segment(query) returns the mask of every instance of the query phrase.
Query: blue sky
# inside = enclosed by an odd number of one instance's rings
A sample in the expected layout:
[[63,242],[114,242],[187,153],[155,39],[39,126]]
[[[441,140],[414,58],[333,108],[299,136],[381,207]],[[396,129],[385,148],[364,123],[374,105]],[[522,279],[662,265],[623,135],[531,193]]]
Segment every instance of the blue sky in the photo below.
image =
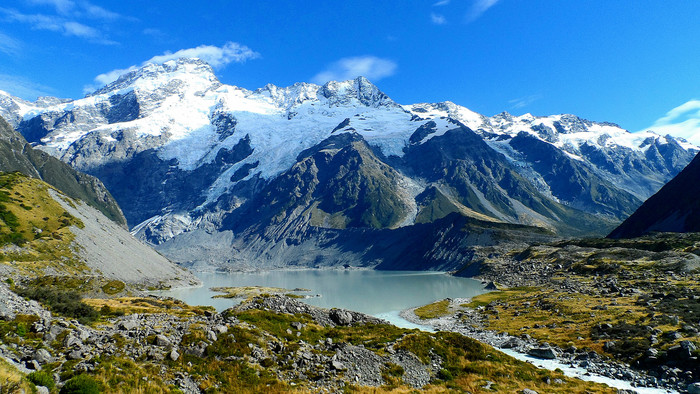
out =
[[0,5],[0,89],[30,100],[41,94],[80,99],[86,91],[114,78],[118,71],[183,54],[201,57],[211,62],[222,82],[253,89],[272,83],[283,87],[300,81],[315,82],[365,75],[398,103],[452,101],[488,116],[504,111],[540,115],[571,113],[593,120],[614,122],[634,132],[652,126],[659,131],[689,136],[700,128],[700,4],[697,0],[600,0],[596,1],[538,0],[326,1],[241,1],[211,0],[206,2],[61,0],[4,0]]

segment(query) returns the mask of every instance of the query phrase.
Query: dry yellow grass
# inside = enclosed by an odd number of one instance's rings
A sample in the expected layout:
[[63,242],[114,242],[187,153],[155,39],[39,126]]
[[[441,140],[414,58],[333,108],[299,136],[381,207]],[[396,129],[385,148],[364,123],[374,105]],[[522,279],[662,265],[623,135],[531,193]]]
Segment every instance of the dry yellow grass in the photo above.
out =
[[24,375],[4,360],[0,359],[0,393],[6,394],[4,393],[10,394],[26,392],[32,393],[32,385],[24,379]]
[[213,311],[214,307],[204,306],[191,306],[181,301],[172,299],[164,300],[147,297],[122,297],[111,299],[83,299],[83,302],[100,311],[111,311],[108,313],[121,313],[125,314],[142,313],[167,313],[181,317],[185,317],[198,315],[202,315],[207,311]]
[[434,303],[423,306],[415,309],[413,313],[421,319],[432,319],[440,317],[445,316],[451,313],[449,309],[449,300],[442,300]]

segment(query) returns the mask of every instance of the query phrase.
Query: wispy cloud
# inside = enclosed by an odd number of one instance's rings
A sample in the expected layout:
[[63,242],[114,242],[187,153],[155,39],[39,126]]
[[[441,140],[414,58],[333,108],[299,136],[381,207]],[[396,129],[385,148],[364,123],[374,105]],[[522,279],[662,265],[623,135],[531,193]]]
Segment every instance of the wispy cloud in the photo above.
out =
[[467,22],[473,22],[485,13],[489,9],[498,3],[501,0],[473,0],[472,5],[468,13],[466,18]]
[[534,102],[542,98],[542,94],[534,94],[536,95],[531,95],[510,100],[509,99],[509,103],[512,109],[520,109],[524,108],[528,106]]
[[391,60],[379,58],[374,56],[359,56],[353,57],[343,58],[329,65],[327,69],[315,75],[311,80],[316,83],[322,84],[332,80],[341,81],[355,78],[359,76],[363,76],[373,81],[377,81],[395,74],[397,68],[397,64]]
[[20,41],[9,36],[1,32],[0,33],[0,52],[10,56],[17,56],[20,54],[22,45]]
[[68,37],[79,37],[97,43],[107,45],[114,45],[118,43],[105,37],[104,34],[97,29],[74,20],[70,20],[60,17],[41,14],[25,14],[13,9],[0,8],[0,14],[4,15],[6,20],[30,25],[34,30],[43,30],[57,32]]
[[666,115],[655,121],[653,125],[645,129],[654,131],[661,134],[670,134],[670,135],[683,138],[696,145],[700,145],[700,100],[694,99],[683,104],[668,111]]
[[439,25],[443,25],[447,23],[447,21],[444,15],[435,13],[431,13],[431,22],[434,24]]
[[235,42],[228,42],[221,47],[207,45],[203,45],[193,48],[182,49],[175,52],[167,51],[161,55],[155,56],[145,61],[139,65],[134,65],[127,68],[114,70],[101,74],[94,78],[95,84],[86,86],[83,89],[85,93],[89,93],[102,86],[115,81],[122,75],[135,70],[149,63],[160,64],[170,60],[182,58],[198,58],[206,62],[215,68],[222,68],[231,63],[242,63],[248,60],[260,57],[260,54],[246,46]]
[[93,28],[77,22],[64,22],[63,27],[66,35],[86,38],[91,39],[95,39],[100,37],[100,32]]
[[432,5],[435,6],[444,6],[449,4],[450,2],[450,0],[439,0]]
[[110,20],[122,18],[122,15],[108,10],[100,6],[91,3],[87,1],[59,0],[28,0],[29,3],[35,5],[45,5],[53,7],[58,14],[72,19],[86,18]]
[[37,97],[49,95],[55,91],[51,88],[34,82],[24,77],[5,74],[0,74],[0,89],[14,96],[22,98],[26,100],[34,101]]
[[43,30],[56,32],[68,37],[79,37],[95,43],[110,45],[118,44],[114,41],[109,39],[103,31],[91,25],[97,20],[103,23],[123,19],[131,19],[84,0],[26,0],[26,4],[39,7],[44,6],[45,13],[24,12],[16,9],[0,7],[0,16],[4,16],[5,21],[27,24],[36,30]]
[[29,0],[28,3],[35,5],[46,5],[54,7],[57,13],[64,15],[67,15],[75,9],[75,2],[71,0]]

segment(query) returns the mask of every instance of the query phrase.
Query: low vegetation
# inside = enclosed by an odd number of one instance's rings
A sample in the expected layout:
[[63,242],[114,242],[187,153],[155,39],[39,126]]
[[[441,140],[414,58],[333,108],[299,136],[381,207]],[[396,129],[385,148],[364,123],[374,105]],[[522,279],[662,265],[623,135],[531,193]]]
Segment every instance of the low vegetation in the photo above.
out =
[[261,295],[284,294],[294,298],[302,298],[305,296],[298,293],[311,291],[310,290],[298,288],[293,290],[277,287],[255,286],[243,286],[239,287],[215,287],[211,288],[212,291],[222,293],[224,294],[215,295],[213,298],[242,298],[244,299]]
[[17,393],[23,393],[21,392],[29,393],[33,392],[33,386],[25,376],[14,367],[1,358],[0,361],[0,393],[6,393],[10,394]]
[[449,306],[450,302],[447,300],[442,300],[434,303],[423,306],[415,309],[413,313],[421,319],[432,319],[444,316],[450,314]]
[[58,290],[50,288],[33,287],[31,288],[21,288],[17,289],[17,294],[38,301],[55,314],[76,319],[82,324],[89,324],[97,320],[99,313],[92,307],[82,302],[82,296],[77,293]]
[[50,270],[67,274],[84,272],[86,268],[76,256],[71,244],[74,236],[70,230],[71,226],[83,227],[82,222],[68,213],[49,194],[50,186],[43,182],[18,173],[0,173],[0,264],[4,264],[16,270],[18,274],[29,276],[39,276]]
[[[700,356],[700,273],[696,255],[700,252],[700,234],[657,234],[630,240],[590,239],[565,241],[549,245],[531,246],[524,250],[511,252],[508,258],[484,262],[487,278],[512,284],[517,280],[530,286],[514,287],[477,296],[466,306],[481,311],[485,328],[518,336],[525,334],[564,349],[572,347],[591,350],[615,360],[660,374],[671,366],[693,375],[700,373],[700,365],[691,358]],[[507,273],[517,271],[514,276]]]
[[98,298],[92,298],[84,299],[83,302],[92,307],[105,317],[111,317],[127,315],[136,313],[145,314],[165,313],[174,315],[179,317],[200,316],[214,312],[214,308],[209,306],[191,306],[181,301],[174,299],[159,299],[152,297],[121,297],[112,299]]

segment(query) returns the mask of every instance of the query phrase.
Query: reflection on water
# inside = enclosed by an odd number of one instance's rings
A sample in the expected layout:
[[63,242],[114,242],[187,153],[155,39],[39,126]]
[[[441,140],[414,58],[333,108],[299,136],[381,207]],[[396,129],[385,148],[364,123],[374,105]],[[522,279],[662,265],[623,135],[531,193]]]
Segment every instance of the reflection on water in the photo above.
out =
[[292,271],[279,270],[253,273],[195,273],[205,284],[200,288],[178,289],[158,293],[180,299],[192,305],[210,305],[221,311],[236,304],[238,300],[210,298],[217,293],[208,290],[212,287],[223,286],[233,287],[244,286],[255,286],[278,287],[289,289],[302,288],[309,289],[308,294],[321,296],[302,300],[309,304],[326,308],[337,307],[361,312],[372,315],[384,314],[426,304],[444,298],[471,297],[485,292],[481,282],[471,279],[455,277],[441,273],[414,271],[333,270],[306,270]]

